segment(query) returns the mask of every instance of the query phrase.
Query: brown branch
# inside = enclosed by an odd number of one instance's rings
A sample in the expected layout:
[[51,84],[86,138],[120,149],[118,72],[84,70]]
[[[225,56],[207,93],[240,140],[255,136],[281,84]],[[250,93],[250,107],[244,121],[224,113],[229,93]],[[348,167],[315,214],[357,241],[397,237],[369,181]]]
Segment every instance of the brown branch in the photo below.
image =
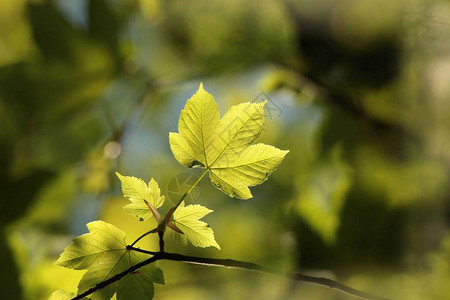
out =
[[77,300],[87,296],[102,288],[119,280],[128,274],[146,265],[159,260],[179,261],[191,264],[197,264],[201,265],[231,268],[235,268],[261,272],[276,275],[298,281],[314,283],[334,289],[362,299],[373,300],[389,300],[389,298],[381,297],[357,290],[333,280],[327,278],[311,276],[298,273],[286,273],[261,266],[254,263],[229,259],[221,259],[190,256],[174,253],[160,252],[156,252],[144,250],[130,246],[127,246],[127,250],[131,250],[151,255],[152,257],[139,263],[120,273],[98,284],[94,287],[72,299],[73,300]]

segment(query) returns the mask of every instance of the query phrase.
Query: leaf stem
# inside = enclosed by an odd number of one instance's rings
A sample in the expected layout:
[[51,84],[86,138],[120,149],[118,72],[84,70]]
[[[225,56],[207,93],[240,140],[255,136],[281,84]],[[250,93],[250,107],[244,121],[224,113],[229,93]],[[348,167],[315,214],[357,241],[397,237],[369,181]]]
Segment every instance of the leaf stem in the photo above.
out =
[[133,246],[139,241],[146,236],[152,233],[157,233],[157,227],[143,234],[134,241],[131,245],[132,246]]
[[173,210],[172,214],[178,207],[181,203],[187,196],[195,187],[201,180],[206,174],[207,173],[209,169],[205,169],[204,171],[194,183],[183,195],[178,202],[173,208]]
[[242,269],[270,274],[283,277],[297,281],[314,283],[320,285],[328,287],[361,299],[372,300],[389,300],[389,298],[380,297],[375,295],[361,291],[327,278],[311,276],[298,273],[287,273],[264,267],[254,263],[229,259],[204,258],[204,257],[189,256],[176,253],[159,252],[155,252],[144,250],[131,246],[127,246],[127,250],[130,250],[151,255],[153,256],[104,281],[99,283],[94,287],[75,297],[71,300],[79,300],[119,280],[125,276],[148,264],[161,260],[177,261],[192,264],[196,264],[210,266]]

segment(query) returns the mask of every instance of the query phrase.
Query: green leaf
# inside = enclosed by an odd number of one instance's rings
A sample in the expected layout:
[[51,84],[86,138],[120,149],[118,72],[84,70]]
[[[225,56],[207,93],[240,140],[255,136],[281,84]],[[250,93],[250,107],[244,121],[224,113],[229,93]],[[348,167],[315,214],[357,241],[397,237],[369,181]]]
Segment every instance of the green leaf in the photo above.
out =
[[220,115],[218,107],[212,95],[203,89],[203,84],[201,83],[197,92],[187,102],[180,115],[178,126],[179,133],[170,133],[169,136],[171,146],[175,156],[178,161],[183,164],[190,167],[201,166],[208,166],[210,161],[212,161],[215,150],[213,147],[214,132],[220,121]]
[[237,155],[229,155],[226,159],[218,159],[217,163],[210,170],[210,177],[213,184],[221,189],[228,195],[243,199],[247,199],[253,197],[248,186],[254,186],[263,183],[281,162],[288,151],[282,151],[272,146],[259,143],[261,144],[251,145]]
[[142,179],[130,176],[123,176],[117,172],[116,173],[122,184],[122,190],[125,197],[133,203],[124,206],[124,210],[130,214],[145,220],[149,218],[153,215],[146,202],[152,206],[155,210],[160,207],[161,207],[165,200],[165,197],[161,195],[161,192],[157,182],[152,178],[151,179],[148,186]]
[[262,131],[264,123],[264,106],[266,102],[265,101],[260,103],[254,103],[246,102],[232,107],[222,118],[216,131],[216,138],[214,140],[213,147],[215,151],[214,160],[211,164],[211,166],[220,161],[226,161],[229,155],[233,156],[240,153],[255,141],[260,135]]
[[163,284],[164,280],[161,269],[157,269],[160,271],[155,273],[154,266],[148,265],[140,269],[139,274],[133,274],[129,276],[124,277],[119,283],[119,288],[117,294],[117,300],[124,299],[122,300],[135,299],[152,299],[154,292],[154,288],[152,283],[155,282]]
[[180,133],[170,133],[169,138],[171,149],[178,162],[190,168],[195,167],[207,168],[210,172],[210,179],[214,185],[230,196],[248,200],[252,195],[248,187],[258,185],[265,181],[281,162],[288,151],[284,151],[272,146],[261,144],[253,145],[262,132],[264,121],[264,108],[265,102],[259,103],[244,103],[234,106],[219,120],[219,111],[212,95],[205,91],[201,83],[198,91],[187,102],[185,108],[181,111],[178,128]]
[[213,231],[206,222],[198,220],[213,211],[201,205],[191,205],[185,206],[183,201],[178,208],[173,214],[174,221],[173,222],[184,234],[186,237],[194,246],[203,248],[213,246],[220,250],[220,246],[218,244],[215,240]]
[[[159,268],[153,265],[148,265],[141,268],[137,271],[127,275],[119,281],[109,285],[92,294],[91,296],[93,300],[109,300],[117,292],[117,300],[152,300],[154,292],[153,282],[164,284],[162,272]],[[97,284],[110,278],[119,273],[124,271],[130,267],[144,260],[149,257],[133,251],[127,251],[116,258],[97,264],[86,272],[82,278],[78,286],[78,293],[83,293]]]
[[89,268],[105,258],[110,256],[110,253],[121,252],[125,251],[126,243],[126,234],[112,225],[102,221],[95,221],[89,223],[86,225],[90,233],[84,234],[74,239],[72,243],[66,248],[55,263],[61,266],[72,269],[81,270]]
[[[95,221],[87,224],[90,233],[88,233],[76,238],[64,251],[55,263],[61,266],[73,269],[87,269],[78,286],[78,293],[82,293],[101,282],[106,280],[140,262],[150,257],[147,255],[126,249],[127,246],[125,233],[112,225],[101,221]],[[94,300],[108,300],[117,292],[117,300],[134,299],[152,299],[153,295],[153,282],[164,284],[164,280],[163,275],[161,270],[153,264],[145,266],[130,274],[126,275],[123,279],[97,291],[90,296]]]

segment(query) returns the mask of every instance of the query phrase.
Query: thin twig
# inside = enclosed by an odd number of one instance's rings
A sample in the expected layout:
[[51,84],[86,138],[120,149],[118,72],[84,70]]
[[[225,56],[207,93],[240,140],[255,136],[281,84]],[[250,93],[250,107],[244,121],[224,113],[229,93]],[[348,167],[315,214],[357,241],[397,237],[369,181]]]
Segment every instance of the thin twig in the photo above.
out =
[[151,230],[146,232],[137,238],[131,245],[132,246],[133,246],[139,241],[146,236],[153,233],[157,233],[157,227]]
[[372,294],[357,290],[333,280],[327,278],[311,276],[298,273],[286,273],[261,266],[254,263],[229,259],[204,258],[204,257],[189,256],[176,253],[158,252],[149,251],[127,245],[127,250],[130,250],[152,255],[152,257],[139,263],[120,273],[98,284],[94,287],[79,295],[71,300],[78,300],[91,294],[102,288],[119,280],[128,274],[148,264],[161,260],[178,261],[193,264],[197,264],[201,265],[231,268],[236,268],[276,275],[298,281],[314,283],[334,289],[362,299],[373,300],[389,300],[389,298],[380,297]]
[[172,213],[178,208],[181,203],[185,198],[196,186],[206,174],[209,170],[208,168],[206,169],[205,169],[199,177],[193,184],[183,195],[179,200],[175,206],[174,207]]

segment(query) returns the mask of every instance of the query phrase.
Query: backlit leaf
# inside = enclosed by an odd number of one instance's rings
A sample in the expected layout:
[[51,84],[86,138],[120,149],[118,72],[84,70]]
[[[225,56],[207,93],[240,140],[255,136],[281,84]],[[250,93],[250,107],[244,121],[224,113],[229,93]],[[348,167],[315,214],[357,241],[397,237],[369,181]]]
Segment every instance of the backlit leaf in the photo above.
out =
[[201,83],[198,91],[187,102],[185,107],[181,112],[179,122],[179,133],[170,133],[169,138],[171,149],[178,162],[190,168],[195,167],[207,168],[210,172],[210,179],[214,185],[230,196],[248,200],[252,195],[248,187],[258,185],[265,181],[281,162],[288,151],[284,151],[274,147],[262,144],[252,145],[262,132],[264,121],[264,108],[265,102],[257,103],[244,103],[234,106],[219,120],[219,111],[212,95],[205,91]]
[[211,147],[213,146],[214,132],[220,121],[220,115],[218,107],[212,95],[204,90],[202,83],[197,92],[187,102],[180,115],[178,126],[179,133],[170,133],[169,137],[171,145],[175,149],[174,154],[179,162],[190,167],[201,166],[208,166],[210,161],[213,159],[212,155],[217,152]]
[[124,206],[124,210],[130,214],[145,220],[153,216],[151,211],[145,202],[146,200],[155,210],[164,204],[165,197],[161,196],[161,192],[157,182],[152,178],[148,185],[142,180],[142,179],[130,176],[123,176],[116,172],[116,174],[120,180],[122,184],[122,190],[125,197],[133,203]]
[[201,205],[192,205],[184,206],[184,201],[173,214],[174,224],[183,232],[186,237],[194,246],[203,248],[213,246],[220,250],[220,247],[215,240],[213,231],[209,225],[205,222],[198,220],[213,211]]
[[[127,246],[125,233],[112,225],[101,221],[96,221],[86,224],[90,232],[76,238],[64,251],[56,262],[56,264],[68,268],[80,270],[85,269],[89,270],[83,276],[78,287],[78,293],[82,293],[93,287],[99,283],[104,281],[142,261],[150,257],[147,255],[126,249]],[[164,284],[162,271],[153,264],[149,264],[127,275],[121,280],[109,285],[90,295],[91,299],[96,300],[108,300],[117,292],[117,300],[134,299],[152,299],[153,295],[153,282]]]

